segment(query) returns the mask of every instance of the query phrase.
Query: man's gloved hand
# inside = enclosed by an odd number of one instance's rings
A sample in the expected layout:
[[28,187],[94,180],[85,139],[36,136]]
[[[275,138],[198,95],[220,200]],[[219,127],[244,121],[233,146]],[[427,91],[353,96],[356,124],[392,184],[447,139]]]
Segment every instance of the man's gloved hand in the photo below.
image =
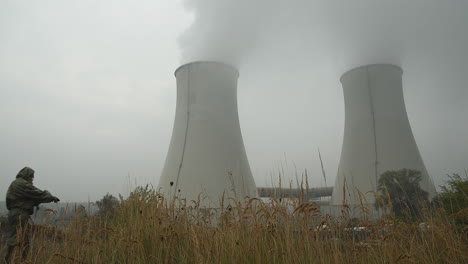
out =
[[53,197],[53,202],[56,203],[60,201],[60,199],[58,197],[54,196]]

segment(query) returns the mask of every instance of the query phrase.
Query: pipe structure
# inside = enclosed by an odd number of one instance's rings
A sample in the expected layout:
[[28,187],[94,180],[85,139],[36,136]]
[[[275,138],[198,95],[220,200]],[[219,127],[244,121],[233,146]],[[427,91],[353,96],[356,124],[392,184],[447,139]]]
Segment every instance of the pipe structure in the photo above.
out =
[[375,203],[375,196],[371,191],[377,191],[378,180],[381,174],[389,170],[412,169],[422,172],[421,188],[429,193],[430,198],[435,196],[436,190],[429,176],[416,144],[409,122],[404,101],[402,85],[402,70],[397,66],[385,64],[376,64],[355,68],[343,74],[341,81],[343,87],[345,106],[345,126],[341,157],[331,201],[335,205],[346,203],[350,204]]
[[177,98],[176,111],[173,132],[164,168],[159,182],[158,191],[172,201],[176,199],[185,199],[188,205],[195,201],[200,201],[200,206],[207,208],[219,208],[224,202],[227,206],[229,197],[240,200],[257,196],[256,186],[251,172],[242,137],[239,121],[237,105],[237,80],[239,75],[237,70],[231,66],[217,62],[194,62],[180,66],[175,72],[177,83]]
[[332,195],[333,187],[329,187],[309,188],[308,190],[299,188],[285,188],[263,187],[257,187],[257,191],[260,197],[269,197],[276,198],[289,197],[293,197],[297,198],[302,197],[310,199],[330,196]]

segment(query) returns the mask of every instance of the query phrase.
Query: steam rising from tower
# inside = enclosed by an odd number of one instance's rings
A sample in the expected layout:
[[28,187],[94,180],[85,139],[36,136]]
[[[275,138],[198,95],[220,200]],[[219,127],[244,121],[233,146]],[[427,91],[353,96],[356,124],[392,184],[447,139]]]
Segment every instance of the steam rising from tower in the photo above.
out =
[[344,93],[345,107],[345,129],[341,157],[334,189],[332,196],[332,204],[341,204],[345,199],[348,204],[360,204],[358,190],[364,195],[368,203],[374,203],[374,194],[367,191],[376,191],[378,179],[381,174],[389,170],[410,169],[419,170],[422,174],[421,188],[429,193],[429,197],[433,197],[436,192],[435,188],[428,174],[415,141],[407,115],[403,96],[402,83],[402,70],[396,66],[385,64],[361,66],[346,72],[341,79]]
[[257,193],[255,183],[251,173],[242,138],[237,108],[237,84],[238,74],[237,70],[228,65],[216,62],[193,62],[182,66],[176,70],[175,74],[177,81],[177,100],[175,121],[170,146],[158,188],[167,198],[172,199],[176,197],[187,199],[188,204],[192,200],[197,200],[200,194],[202,201],[201,206],[219,208],[221,198],[227,199],[231,197],[242,199],[246,197],[256,197]]

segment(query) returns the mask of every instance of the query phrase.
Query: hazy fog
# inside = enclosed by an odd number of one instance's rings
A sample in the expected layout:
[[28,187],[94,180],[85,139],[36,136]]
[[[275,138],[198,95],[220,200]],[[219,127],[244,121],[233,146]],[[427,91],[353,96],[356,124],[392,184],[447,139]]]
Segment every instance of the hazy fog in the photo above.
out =
[[307,168],[312,186],[324,185],[317,150],[321,151],[329,185],[333,184],[340,155],[344,124],[343,97],[339,78],[343,72],[359,65],[373,63],[393,63],[402,67],[406,105],[413,132],[428,170],[437,185],[442,184],[445,173],[462,172],[468,163],[468,0],[353,0],[280,1],[268,0],[144,1],[102,0],[63,1],[57,0],[29,1],[0,0],[0,201],[11,181],[22,167],[29,166],[36,170],[36,186],[49,190],[67,201],[95,201],[107,192],[125,194],[135,185],[152,184],[157,185],[171,136],[175,107],[175,81],[173,72],[180,64],[194,60],[224,60],[240,67],[239,92],[239,109],[244,141],[257,186],[269,185],[282,166],[289,178]]

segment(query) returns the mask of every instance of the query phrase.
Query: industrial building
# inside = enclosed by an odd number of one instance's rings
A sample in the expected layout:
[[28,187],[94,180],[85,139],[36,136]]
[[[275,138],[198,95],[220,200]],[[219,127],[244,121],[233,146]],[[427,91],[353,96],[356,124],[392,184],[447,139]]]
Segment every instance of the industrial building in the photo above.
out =
[[375,200],[375,194],[371,191],[376,191],[379,176],[383,173],[390,170],[410,169],[419,170],[422,174],[421,188],[429,193],[429,197],[433,197],[437,192],[428,174],[414,138],[408,118],[404,101],[402,85],[402,69],[397,66],[385,64],[374,64],[355,68],[343,74],[341,78],[345,105],[345,124],[342,151],[336,179],[331,201],[333,205],[366,203],[373,204]]
[[200,206],[218,208],[223,199],[226,204],[229,198],[242,199],[257,196],[256,186],[251,172],[242,137],[239,121],[237,105],[237,80],[239,75],[237,70],[231,66],[217,62],[195,62],[180,66],[175,72],[177,83],[177,94],[176,113],[171,141],[164,168],[159,183],[158,190],[170,199],[184,199],[189,203],[193,201],[200,201]]

